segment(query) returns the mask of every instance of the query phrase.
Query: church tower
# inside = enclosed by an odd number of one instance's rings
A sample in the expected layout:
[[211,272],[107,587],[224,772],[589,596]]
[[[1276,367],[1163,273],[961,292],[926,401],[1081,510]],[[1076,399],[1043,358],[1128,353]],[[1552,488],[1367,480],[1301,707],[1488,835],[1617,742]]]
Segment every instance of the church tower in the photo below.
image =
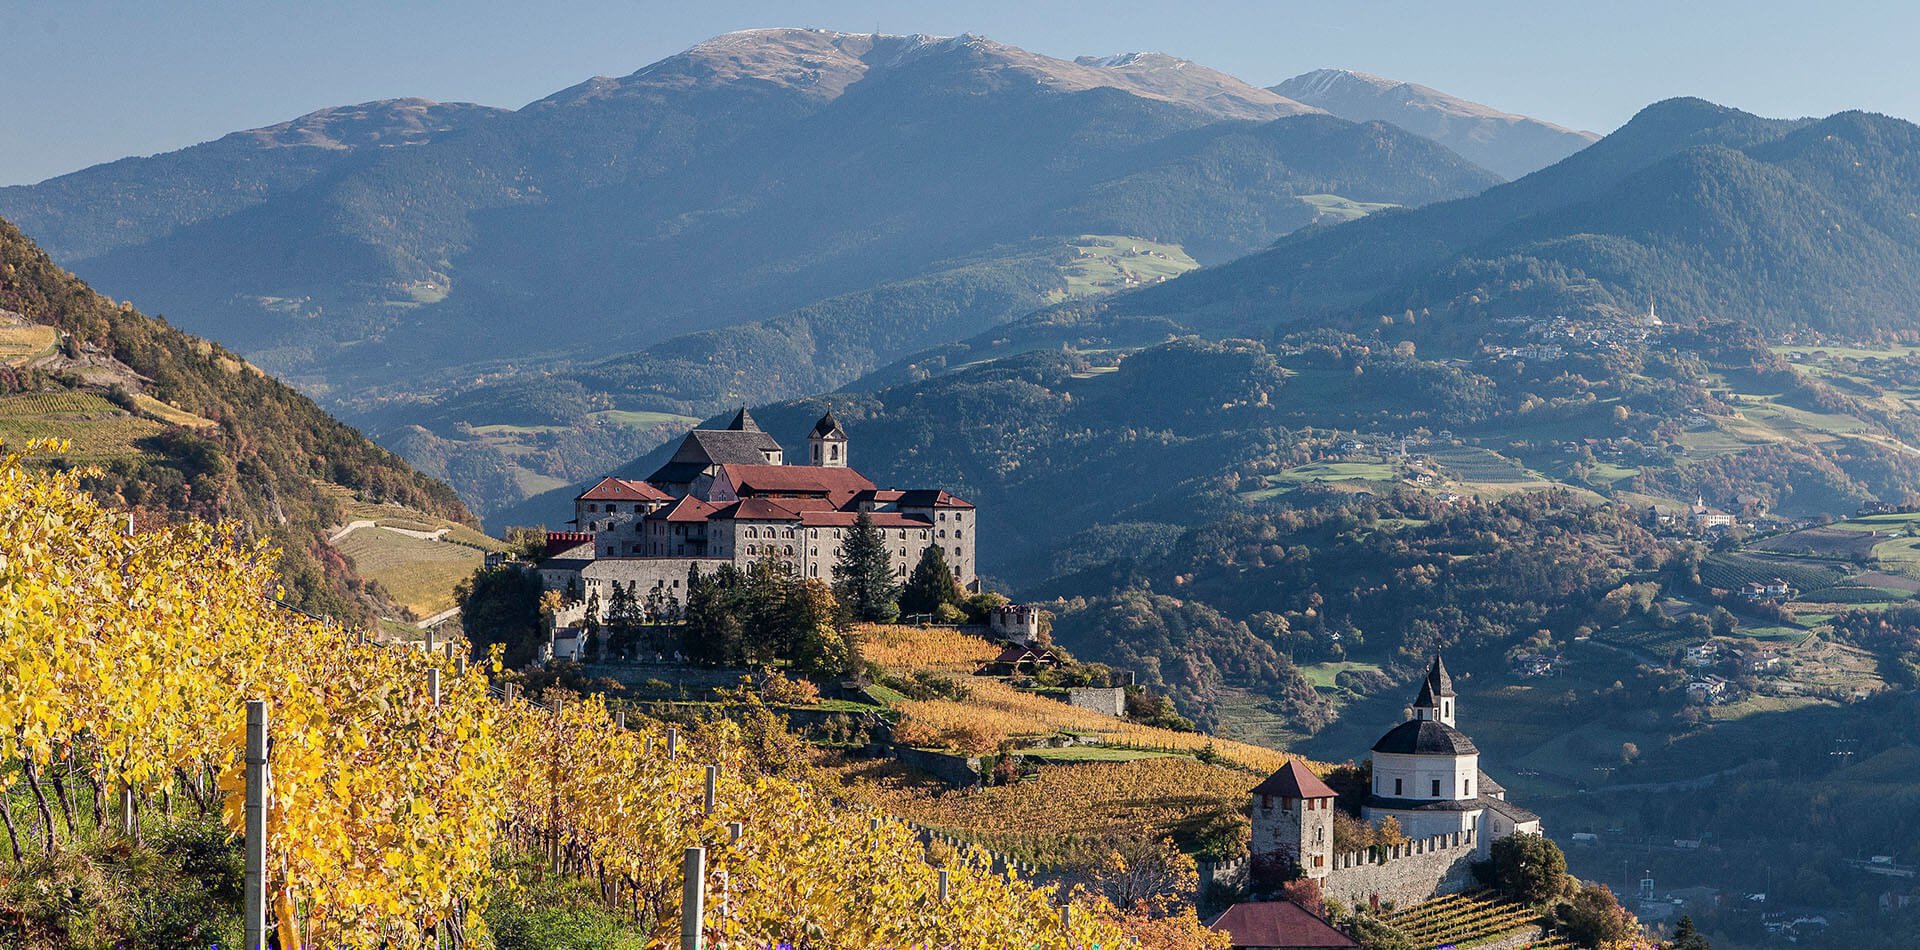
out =
[[1252,833],[1250,849],[1258,870],[1262,865],[1278,870],[1296,867],[1301,876],[1320,881],[1327,879],[1333,847],[1333,812],[1337,794],[1297,759],[1292,759],[1252,790],[1249,811]]
[[808,437],[811,465],[821,467],[844,468],[848,466],[847,454],[848,440],[845,430],[829,411],[818,421]]
[[1413,706],[1413,719],[1437,721],[1451,727],[1457,727],[1457,697],[1450,678],[1440,657],[1436,655],[1424,681],[1420,692]]

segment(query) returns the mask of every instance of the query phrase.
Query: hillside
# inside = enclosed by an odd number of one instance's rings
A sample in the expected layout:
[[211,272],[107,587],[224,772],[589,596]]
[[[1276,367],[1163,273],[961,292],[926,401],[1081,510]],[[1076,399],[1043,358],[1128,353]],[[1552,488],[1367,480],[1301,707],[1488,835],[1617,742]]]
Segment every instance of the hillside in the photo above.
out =
[[134,513],[136,527],[185,518],[242,521],[280,546],[287,598],[308,610],[344,618],[364,618],[388,602],[324,545],[327,530],[343,521],[342,497],[392,504],[469,525],[473,518],[446,485],[421,476],[398,458],[225,349],[100,296],[52,261],[10,224],[0,220],[0,339],[14,342],[0,371],[0,436],[10,449],[33,437],[69,439],[71,448],[44,461],[94,466],[88,485],[98,497]]
[[1553,164],[1599,139],[1596,133],[1570,130],[1540,119],[1505,112],[1427,87],[1347,69],[1319,69],[1285,80],[1270,91],[1353,121],[1383,121],[1431,139],[1506,178],[1517,178]]
[[1134,294],[1123,305],[1128,313],[1168,315],[1194,327],[1245,328],[1432,310],[1438,318],[1645,314],[1651,299],[1666,319],[1736,319],[1774,335],[1827,334],[1854,338],[1916,330],[1915,283],[1920,255],[1920,170],[1913,157],[1920,126],[1882,116],[1847,112],[1816,121],[1771,121],[1697,100],[1672,100],[1650,106],[1615,134],[1553,167],[1471,198],[1402,213],[1373,215],[1346,228],[1296,235],[1267,250],[1170,286]]

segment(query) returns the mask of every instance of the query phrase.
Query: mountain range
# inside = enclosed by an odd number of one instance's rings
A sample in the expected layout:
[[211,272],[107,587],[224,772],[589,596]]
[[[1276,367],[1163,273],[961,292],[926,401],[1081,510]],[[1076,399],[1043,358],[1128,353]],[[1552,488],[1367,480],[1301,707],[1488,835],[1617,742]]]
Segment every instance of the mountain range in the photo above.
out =
[[1145,256],[1096,254],[1107,279],[1081,279],[1087,236],[1203,264],[1221,264],[1312,223],[1474,194],[1499,178],[1439,144],[1384,121],[1356,122],[1188,61],[1153,53],[1062,61],[984,39],[764,30],[722,36],[623,77],[593,79],[514,111],[405,99],[330,110],[165,155],[111,163],[31,186],[0,189],[0,207],[80,275],[232,347],[410,455],[487,511],[637,452],[662,437],[660,416],[702,415],[728,402],[786,398],[833,387],[924,347],[962,338],[1061,298],[1126,288],[1163,277]]
[[1517,178],[1553,164],[1601,138],[1597,133],[1571,130],[1540,119],[1505,112],[1424,86],[1346,69],[1318,69],[1269,88],[1275,93],[1353,121],[1384,121],[1442,144],[1464,157],[1507,178]]

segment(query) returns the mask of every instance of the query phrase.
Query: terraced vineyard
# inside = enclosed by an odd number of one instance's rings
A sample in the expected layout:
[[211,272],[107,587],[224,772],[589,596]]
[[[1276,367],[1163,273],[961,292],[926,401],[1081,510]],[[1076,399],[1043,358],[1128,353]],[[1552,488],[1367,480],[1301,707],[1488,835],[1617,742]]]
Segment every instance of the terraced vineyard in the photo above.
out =
[[1438,464],[1462,481],[1489,484],[1518,484],[1539,480],[1517,463],[1490,450],[1472,446],[1441,446],[1430,449],[1430,453]]
[[98,395],[73,391],[51,391],[25,394],[0,398],[0,440],[11,444],[33,439],[59,438],[69,440],[69,449],[58,457],[73,462],[105,461],[138,453],[137,441],[162,431],[162,424],[126,413]]
[[1476,891],[1441,897],[1387,916],[1388,922],[1404,933],[1418,946],[1432,946],[1449,943],[1464,949],[1480,942],[1511,935],[1524,928],[1537,928],[1541,922],[1540,914],[1531,908],[1485,891]]
[[1709,586],[1736,591],[1748,583],[1765,583],[1776,578],[1782,579],[1799,592],[1830,587],[1846,579],[1849,573],[1838,565],[1786,557],[1774,557],[1744,553],[1717,553],[1708,556],[1701,565],[1701,581]]

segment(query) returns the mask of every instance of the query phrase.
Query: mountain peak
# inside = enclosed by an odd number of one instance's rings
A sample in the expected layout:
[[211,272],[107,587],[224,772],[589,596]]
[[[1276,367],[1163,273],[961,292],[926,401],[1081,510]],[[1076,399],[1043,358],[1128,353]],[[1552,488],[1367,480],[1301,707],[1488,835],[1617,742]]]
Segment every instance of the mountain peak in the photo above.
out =
[[1070,61],[1042,55],[980,35],[858,34],[799,28],[760,28],[719,35],[619,79],[595,78],[534,104],[543,107],[678,89],[710,88],[750,82],[799,91],[811,98],[834,100],[853,84],[880,75],[944,60],[950,68],[988,76],[1017,77],[1054,91],[1075,92],[1104,87],[1189,107],[1220,117],[1263,120],[1322,111],[1190,61],[1159,53],[1135,53]]

